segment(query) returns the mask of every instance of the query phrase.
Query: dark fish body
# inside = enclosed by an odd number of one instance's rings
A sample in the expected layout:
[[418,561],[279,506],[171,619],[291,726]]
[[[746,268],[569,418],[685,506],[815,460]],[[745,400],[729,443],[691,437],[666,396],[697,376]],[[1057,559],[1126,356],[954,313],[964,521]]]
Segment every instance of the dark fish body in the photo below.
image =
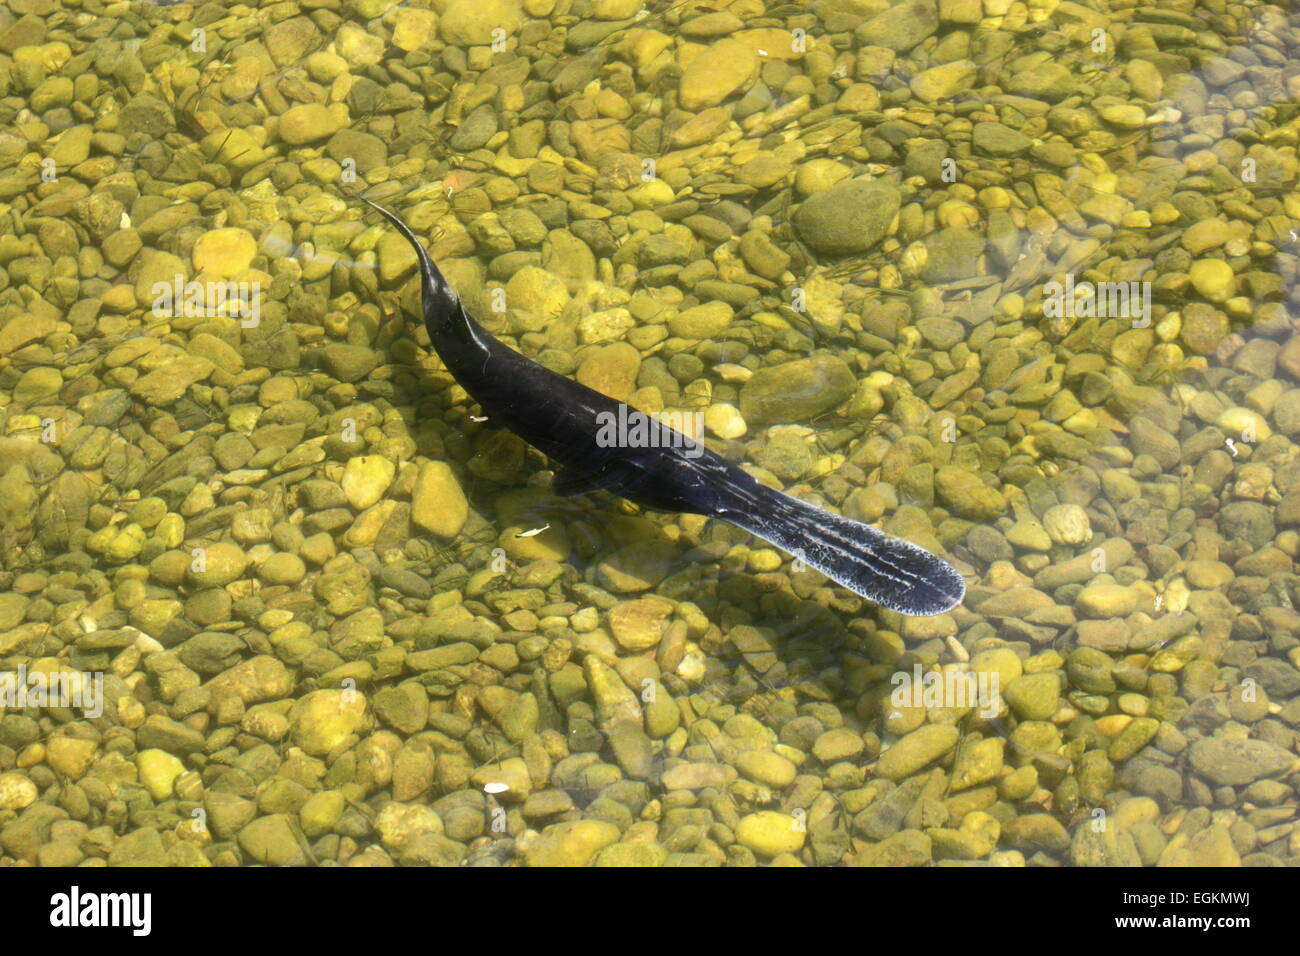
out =
[[[762,485],[747,472],[657,421],[577,382],[550,371],[498,341],[465,312],[460,301],[412,231],[395,214],[365,199],[413,245],[420,262],[424,319],[433,346],[447,368],[491,420],[505,426],[560,465],[552,484],[557,494],[568,495],[605,490],[652,509],[705,515],[728,521],[782,548],[847,588],[891,610],[910,615],[934,615],[955,607],[964,598],[964,580],[951,565],[920,547]],[[634,422],[647,431],[643,448],[601,441],[602,424],[612,421]]]

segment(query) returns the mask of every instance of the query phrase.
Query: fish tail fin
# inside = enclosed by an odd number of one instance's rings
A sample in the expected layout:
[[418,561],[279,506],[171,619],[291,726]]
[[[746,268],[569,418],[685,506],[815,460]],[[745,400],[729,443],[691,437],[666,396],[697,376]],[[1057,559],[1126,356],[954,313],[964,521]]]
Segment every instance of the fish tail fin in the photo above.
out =
[[[435,322],[429,306],[436,306],[438,315],[454,316],[460,312],[461,304],[459,298],[429,255],[423,244],[405,222],[393,212],[368,199],[356,197],[384,216],[413,247],[420,262],[426,324]],[[429,327],[431,337],[436,329]]]
[[885,533],[865,523],[838,515],[761,485],[761,492],[743,508],[728,508],[717,515],[784,550],[841,585],[892,611],[914,616],[938,615],[958,605],[964,597],[965,583],[959,572],[949,563],[917,545]]

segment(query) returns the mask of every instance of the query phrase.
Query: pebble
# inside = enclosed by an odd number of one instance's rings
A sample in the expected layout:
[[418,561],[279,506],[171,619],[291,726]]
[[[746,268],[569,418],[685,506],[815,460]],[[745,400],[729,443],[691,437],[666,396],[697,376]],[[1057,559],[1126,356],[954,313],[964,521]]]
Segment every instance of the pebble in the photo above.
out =
[[456,476],[444,461],[428,461],[421,466],[412,492],[411,517],[414,523],[437,535],[448,538],[455,536],[465,524],[469,514],[468,502]]
[[1295,764],[1294,755],[1266,740],[1207,737],[1193,743],[1189,750],[1189,759],[1194,770],[1217,785],[1240,786],[1292,770]]
[[639,841],[634,843],[624,842],[614,844],[603,849],[596,858],[595,865],[599,867],[614,867],[618,868],[635,867],[653,868],[663,866],[670,856],[668,849],[656,843]]
[[160,802],[173,796],[175,781],[185,770],[183,762],[175,756],[158,749],[147,749],[135,755],[140,781],[149,792],[153,799]]
[[539,838],[526,852],[525,857],[528,865],[532,867],[580,867],[589,865],[600,852],[617,841],[620,834],[618,828],[610,823],[598,820],[581,820],[551,825],[543,830]]
[[1042,516],[1042,526],[1051,540],[1057,544],[1074,545],[1086,544],[1092,538],[1092,531],[1087,512],[1079,505],[1065,504],[1052,506]]
[[583,661],[583,673],[595,702],[598,723],[606,728],[620,721],[628,721],[644,727],[644,715],[637,697],[617,673],[594,655],[588,654]]
[[1005,498],[995,489],[985,484],[976,474],[955,466],[944,466],[935,473],[934,488],[939,501],[959,517],[977,521],[989,521],[1001,515],[1006,509]]
[[818,737],[813,744],[812,752],[817,759],[827,764],[855,758],[863,752],[864,746],[861,736],[847,728],[837,728],[828,731]]
[[959,91],[969,86],[976,74],[977,68],[973,62],[966,60],[960,60],[932,67],[917,74],[911,81],[911,89],[923,102],[934,103],[950,98]]
[[681,763],[666,769],[661,778],[665,788],[671,790],[701,790],[707,788],[725,787],[730,775],[724,764],[702,761]]
[[666,620],[673,613],[673,603],[657,595],[636,600],[620,603],[609,611],[610,629],[619,645],[629,651],[643,651],[657,646],[662,638]]
[[1137,594],[1132,588],[1114,584],[1093,584],[1081,590],[1075,600],[1074,606],[1077,613],[1084,617],[1099,619],[1128,616],[1137,608]]
[[800,360],[761,369],[740,389],[740,411],[745,422],[754,425],[803,422],[841,404],[852,395],[856,382],[852,372],[841,359],[828,356]]
[[523,12],[519,4],[511,0],[454,0],[443,8],[438,24],[442,39],[449,44],[463,46],[477,46],[490,44],[493,39],[493,30],[500,29],[508,36],[517,33],[523,21]]
[[905,735],[882,753],[878,762],[876,772],[880,777],[896,781],[910,776],[948,752],[955,746],[960,735],[956,727],[934,724],[927,724]]
[[1051,719],[1058,707],[1060,698],[1060,679],[1054,671],[1044,673],[1023,674],[1006,684],[1002,689],[1002,695],[1015,714],[1025,720],[1045,721]]
[[231,583],[241,577],[248,565],[248,557],[240,546],[232,542],[217,542],[209,546],[198,549],[191,553],[191,560],[186,575],[187,579],[197,585],[208,587],[220,587]]
[[195,271],[224,278],[238,275],[250,267],[257,251],[256,239],[247,231],[240,228],[224,228],[210,231],[204,234],[195,242],[191,257]]
[[314,691],[299,699],[290,711],[290,724],[294,742],[308,754],[323,756],[342,743],[361,726],[367,710],[364,698],[356,692],[329,689]]
[[734,831],[738,842],[760,856],[768,858],[784,853],[795,853],[803,847],[806,837],[805,828],[799,826],[794,817],[775,811],[761,811],[741,817]]
[[0,775],[0,809],[13,811],[25,809],[37,800],[39,793],[38,789],[25,773],[18,771],[8,771]]
[[1192,263],[1189,272],[1191,283],[1198,293],[1210,302],[1223,303],[1235,293],[1235,275],[1228,263],[1220,259],[1203,259]]
[[[738,408],[728,403],[717,403],[712,405],[705,411],[704,422],[706,429],[715,436],[727,440],[743,437],[748,432],[748,427],[743,416]],[[1300,416],[1298,416],[1297,423],[1300,431]]]
[[277,129],[279,137],[282,141],[291,146],[301,146],[326,140],[341,128],[333,112],[323,104],[311,103],[291,107],[281,115]]
[[884,238],[900,208],[899,194],[895,189],[884,183],[860,179],[853,179],[840,182],[812,195],[801,205],[794,218],[794,226],[801,239],[817,252],[829,256],[845,256],[864,252]]
[[746,89],[757,77],[759,64],[757,55],[745,44],[730,38],[724,38],[713,43],[693,58],[682,73],[679,94],[682,109],[693,111],[718,105],[734,93]]
[[1254,410],[1242,407],[1233,407],[1224,410],[1215,421],[1215,425],[1233,437],[1239,437],[1240,441],[1253,443],[1264,441],[1272,436],[1272,430],[1265,418]]
[[726,302],[712,302],[693,307],[680,313],[669,321],[669,330],[674,335],[689,339],[711,339],[719,337],[730,325],[735,311]]
[[345,466],[340,483],[350,506],[359,511],[369,507],[381,500],[393,481],[396,470],[394,463],[387,459],[377,455],[369,455],[349,459]]
[[240,847],[250,860],[267,866],[301,866],[306,864],[307,859],[294,835],[292,819],[284,814],[272,814],[254,819],[240,830],[237,838]]
[[743,775],[756,782],[777,790],[783,790],[795,781],[799,768],[790,760],[778,754],[764,751],[746,751],[738,756],[736,763],[737,768]]

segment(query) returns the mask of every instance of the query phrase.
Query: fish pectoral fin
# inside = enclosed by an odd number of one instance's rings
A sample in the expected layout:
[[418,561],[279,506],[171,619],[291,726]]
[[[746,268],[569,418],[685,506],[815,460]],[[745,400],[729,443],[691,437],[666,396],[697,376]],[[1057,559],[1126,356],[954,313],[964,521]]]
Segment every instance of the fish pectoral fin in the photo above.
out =
[[615,477],[605,462],[593,469],[571,466],[564,466],[557,471],[552,480],[553,492],[561,496],[571,496],[605,490],[611,490],[615,482]]

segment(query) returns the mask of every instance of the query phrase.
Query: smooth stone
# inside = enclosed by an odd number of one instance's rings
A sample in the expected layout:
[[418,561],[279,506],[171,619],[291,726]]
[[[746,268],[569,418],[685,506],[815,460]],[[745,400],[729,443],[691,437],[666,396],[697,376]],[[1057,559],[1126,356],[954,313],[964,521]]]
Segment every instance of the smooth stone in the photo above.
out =
[[323,104],[311,103],[292,106],[279,117],[278,137],[285,143],[291,146],[301,146],[326,140],[339,131],[340,125],[331,110]]
[[715,42],[695,57],[683,71],[680,82],[679,96],[682,109],[693,111],[716,106],[733,94],[748,88],[758,75],[759,59],[755,52],[739,41],[728,37]]
[[537,840],[524,852],[525,860],[530,867],[580,867],[589,865],[601,851],[613,844],[619,839],[620,831],[614,824],[599,820],[579,820],[547,826]]
[[459,533],[469,516],[469,503],[453,471],[447,463],[439,461],[429,461],[421,467],[412,492],[411,518],[414,523],[428,531],[445,538],[453,537]]
[[735,835],[738,842],[760,856],[770,858],[783,853],[796,853],[803,847],[807,834],[794,817],[775,811],[760,811],[741,818],[735,829]]
[[201,235],[195,243],[191,255],[193,266],[197,272],[213,274],[222,277],[234,276],[248,269],[257,253],[257,241],[246,229],[230,227],[211,230]]
[[794,225],[801,238],[816,252],[831,256],[845,256],[865,252],[886,236],[900,208],[899,190],[887,183],[858,178],[841,182],[811,196],[801,205],[794,218]]
[[345,466],[341,481],[341,485],[349,504],[358,511],[367,508],[380,501],[391,484],[396,472],[396,465],[390,460],[380,455],[369,455],[350,458]]
[[360,693],[333,689],[311,691],[297,700],[290,712],[291,731],[294,743],[313,756],[325,756],[360,728],[366,713],[365,697]]

